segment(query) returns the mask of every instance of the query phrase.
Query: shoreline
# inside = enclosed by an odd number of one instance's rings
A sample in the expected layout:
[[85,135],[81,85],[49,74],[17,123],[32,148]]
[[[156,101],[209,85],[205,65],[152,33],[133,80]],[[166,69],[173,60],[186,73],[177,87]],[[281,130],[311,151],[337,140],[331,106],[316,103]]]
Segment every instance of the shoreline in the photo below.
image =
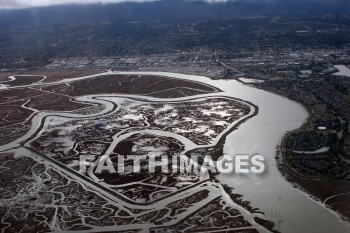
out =
[[[283,152],[281,152],[283,146],[279,145],[278,146],[276,158],[277,164],[278,169],[288,182],[292,184],[294,188],[296,188],[306,194],[312,200],[334,213],[341,220],[350,225],[350,213],[345,214],[340,211],[339,212],[339,208],[333,208],[332,206],[325,203],[329,198],[335,198],[343,193],[331,193],[335,190],[332,189],[338,189],[343,186],[346,188],[350,183],[345,181],[339,180],[328,180],[315,177],[307,177],[300,174],[292,167],[288,163]],[[291,132],[288,132],[283,139],[284,140]],[[321,191],[326,190],[331,194],[324,193]],[[350,186],[348,190],[344,190],[345,193],[350,191]],[[331,190],[330,185],[332,188]]]
[[[309,176],[303,176],[287,163],[285,156],[285,151],[284,144],[287,137],[294,132],[299,131],[307,127],[308,123],[311,127],[314,124],[310,120],[311,116],[310,111],[305,105],[289,98],[290,97],[283,96],[278,93],[255,86],[251,84],[252,87],[275,94],[294,102],[300,104],[308,112],[308,116],[302,126],[298,128],[291,131],[287,131],[282,138],[280,142],[276,147],[276,154],[275,158],[277,165],[277,167],[283,177],[296,188],[306,194],[311,199],[332,212],[341,220],[350,225],[350,213],[345,214],[330,206],[323,203],[328,197],[321,197],[325,194],[317,193],[318,192],[312,189],[319,186],[321,191],[322,190],[326,189],[331,185],[335,183],[346,183],[350,185],[350,182],[339,180],[332,181],[325,179]],[[243,82],[238,81],[244,85],[248,85]],[[336,193],[331,196],[337,195]],[[348,191],[350,192],[350,186]],[[308,182],[311,184],[306,184]],[[311,186],[316,185],[315,187]]]

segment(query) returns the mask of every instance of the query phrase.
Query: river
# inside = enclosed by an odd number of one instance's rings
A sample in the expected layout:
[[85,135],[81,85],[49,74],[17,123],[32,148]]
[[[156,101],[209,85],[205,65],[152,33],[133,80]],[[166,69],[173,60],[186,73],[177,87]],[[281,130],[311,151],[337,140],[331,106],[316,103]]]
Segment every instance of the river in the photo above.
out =
[[[350,232],[350,224],[343,221],[333,212],[312,199],[305,193],[296,188],[283,177],[277,168],[275,157],[276,153],[276,147],[287,132],[299,127],[304,123],[308,116],[307,112],[301,105],[283,97],[245,85],[234,80],[212,80],[208,77],[159,72],[115,72],[123,74],[147,74],[160,75],[202,82],[220,88],[223,92],[217,94],[241,99],[253,103],[259,107],[258,115],[250,119],[228,135],[224,147],[224,153],[228,155],[245,154],[252,155],[258,153],[265,157],[266,173],[258,175],[221,174],[218,178],[221,182],[235,188],[236,192],[243,195],[245,200],[251,201],[253,207],[257,207],[266,214],[267,219],[277,222],[278,231],[288,233],[320,233],[324,232],[341,233]],[[29,133],[22,138],[1,148],[1,150],[8,149],[19,146],[23,139],[29,138],[39,128],[42,118],[53,113],[39,113],[34,118],[33,126]],[[106,104],[106,109],[102,112],[105,114],[112,110],[115,106],[102,100],[93,100],[88,97],[81,97],[80,100]],[[79,118],[79,115],[64,113],[57,113],[62,116]],[[78,79],[90,78],[94,75],[83,77]],[[55,83],[62,83],[68,80],[64,80]],[[147,98],[139,97],[143,99],[151,99],[151,97]],[[113,73],[109,71],[106,75]]]
[[286,132],[298,128],[306,121],[308,114],[302,105],[280,96],[242,84],[234,80],[212,80],[206,77],[168,73],[154,72],[153,74],[192,80],[206,83],[219,88],[225,92],[220,95],[225,95],[251,102],[259,107],[259,111],[258,115],[247,121],[227,136],[224,148],[224,153],[233,156],[237,154],[245,154],[252,155],[258,153],[265,157],[266,172],[262,175],[239,175],[235,174],[227,175],[225,174],[219,175],[219,180],[223,183],[235,188],[237,193],[242,194],[245,200],[251,201],[253,207],[256,207],[266,214],[267,219],[277,222],[278,230],[287,233],[345,233],[350,232],[350,224],[342,220],[331,210],[326,208],[320,203],[313,200],[307,194],[296,188],[284,178],[278,169],[275,158],[276,152],[276,147],[281,141]]

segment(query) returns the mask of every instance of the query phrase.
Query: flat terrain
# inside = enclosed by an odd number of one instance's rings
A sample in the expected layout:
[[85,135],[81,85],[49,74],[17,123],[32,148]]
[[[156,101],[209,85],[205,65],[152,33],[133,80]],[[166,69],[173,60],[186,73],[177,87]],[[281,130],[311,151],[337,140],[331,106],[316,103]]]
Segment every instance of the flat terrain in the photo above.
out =
[[[164,156],[170,161],[179,161],[185,159],[180,155],[205,154],[217,156],[227,133],[235,129],[238,125],[256,114],[257,108],[251,104],[231,97],[222,96],[219,89],[202,83],[161,76],[105,74],[81,79],[71,79],[67,81],[34,83],[24,87],[6,87],[1,90],[0,105],[2,121],[2,141],[6,150],[0,153],[3,160],[0,172],[0,225],[3,232],[17,232],[25,227],[29,232],[66,231],[84,230],[102,232],[119,230],[133,232],[162,232],[166,231],[203,232],[222,231],[247,232],[272,231],[274,223],[265,218],[263,214],[240,195],[235,193],[232,187],[225,186],[215,179],[215,174],[181,170],[171,173],[164,173],[157,167],[153,173],[148,172],[150,164],[142,164],[141,173],[134,173],[130,157],[146,158]],[[118,167],[117,160],[121,155],[126,162],[125,170],[117,173],[95,173],[94,170],[99,160],[110,158],[113,165]],[[81,155],[93,156],[93,165],[84,172],[79,169],[78,162]],[[38,81],[31,78],[26,82],[21,79],[34,76],[21,76],[20,84]],[[33,131],[29,131],[32,125],[36,125]],[[202,168],[199,162],[195,168]],[[8,143],[15,140],[14,145]],[[172,168],[172,162],[167,165]]]
[[[76,96],[98,94],[133,94],[148,95],[152,96],[162,92],[166,92],[170,95],[177,97],[185,96],[187,95],[178,93],[178,96],[169,93],[176,93],[177,89],[187,90],[204,94],[204,93],[217,92],[218,89],[208,85],[190,81],[186,81],[168,77],[144,75],[105,75],[92,78],[76,81],[68,85],[64,84],[50,86],[42,89],[44,90],[61,94],[67,94],[72,96]],[[168,98],[165,94],[163,98]]]
[[[34,81],[33,77],[48,77],[41,83],[34,82],[32,86],[25,87],[11,88],[0,89],[1,126],[4,131],[9,128],[13,131],[19,131],[23,128],[23,124],[29,124],[29,121],[35,112],[40,111],[79,111],[93,109],[98,107],[94,104],[78,102],[73,99],[79,96],[91,94],[143,94],[162,98],[188,96],[209,93],[219,91],[215,88],[204,84],[157,76],[142,76],[118,75],[97,76],[91,79],[81,80],[69,83],[55,84],[47,84],[69,78],[79,77],[83,75],[92,75],[97,71],[41,71],[30,72],[30,75],[34,75],[34,73],[39,76],[28,76],[22,73],[19,80],[15,80],[16,84],[28,85]],[[0,145],[9,141],[6,133],[0,136]],[[18,136],[22,135],[23,131],[18,134],[12,134],[11,140]],[[7,74],[8,77],[16,74]]]
[[[58,71],[52,70],[34,70],[18,71],[3,73],[0,74],[0,84],[6,84],[2,82],[6,82],[10,81],[9,76],[21,77],[21,75],[25,75],[24,77],[20,78],[23,82],[24,83],[28,83],[30,84],[27,77],[29,77],[33,83],[42,80],[36,77],[40,77],[45,76],[46,78],[43,82],[51,82],[69,78],[78,77],[96,74],[100,73],[100,71],[96,70],[78,70],[74,69],[76,70],[56,70]],[[24,84],[20,84],[20,83],[13,81],[13,83],[7,83],[10,85],[15,84],[16,86],[21,85],[26,85]]]

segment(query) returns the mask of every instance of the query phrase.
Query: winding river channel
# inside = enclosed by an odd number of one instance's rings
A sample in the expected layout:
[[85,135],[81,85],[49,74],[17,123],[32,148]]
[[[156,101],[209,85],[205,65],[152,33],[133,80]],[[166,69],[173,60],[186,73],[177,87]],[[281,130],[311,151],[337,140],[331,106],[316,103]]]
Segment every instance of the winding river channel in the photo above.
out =
[[[224,92],[219,93],[202,95],[191,97],[176,98],[176,101],[186,100],[199,97],[218,96],[228,96],[250,102],[259,107],[259,113],[241,125],[227,136],[224,146],[224,153],[231,156],[239,154],[246,154],[250,155],[259,154],[265,157],[266,173],[258,175],[219,174],[218,178],[222,184],[226,184],[235,188],[235,192],[243,195],[245,200],[249,201],[256,207],[266,214],[267,219],[277,222],[277,229],[282,232],[291,233],[319,233],[323,232],[342,233],[350,232],[350,224],[342,221],[338,215],[310,197],[287,181],[278,170],[275,158],[277,146],[286,132],[300,127],[308,117],[307,111],[300,105],[283,97],[242,84],[234,80],[212,80],[208,77],[159,72],[113,72],[117,74],[144,74],[159,75],[201,82],[217,87]],[[23,138],[1,147],[1,151],[7,150],[23,145],[23,140],[27,140],[36,134],[40,129],[43,118],[48,117],[54,117],[52,113],[41,112],[34,117],[32,128]],[[93,98],[87,96],[78,98],[78,100],[104,104],[106,108],[94,116],[105,114],[115,110],[115,105],[104,98]],[[82,118],[81,114],[57,113],[59,117]],[[62,83],[79,79],[83,79],[101,75],[101,74],[60,81],[55,83]],[[153,101],[157,98],[138,96],[143,100]],[[125,95],[125,97],[137,97]],[[111,71],[104,74],[111,74]]]
[[276,154],[276,147],[281,141],[286,132],[298,128],[306,121],[308,114],[302,105],[280,96],[242,84],[234,80],[212,80],[206,77],[170,73],[154,72],[153,75],[161,75],[202,82],[217,87],[223,91],[220,95],[225,95],[248,101],[259,107],[259,113],[254,117],[243,124],[227,136],[224,148],[224,153],[233,156],[237,154],[246,154],[251,155],[259,153],[265,157],[266,172],[262,175],[251,175],[223,174],[218,177],[222,184],[226,184],[235,188],[237,193],[241,194],[256,207],[266,214],[267,218],[277,223],[278,228],[281,232],[298,233],[304,232],[309,233],[331,232],[336,233],[343,233],[350,232],[350,225],[342,220],[332,211],[326,208],[320,203],[315,201],[311,198],[307,194],[296,188],[284,178],[278,169],[275,158]]

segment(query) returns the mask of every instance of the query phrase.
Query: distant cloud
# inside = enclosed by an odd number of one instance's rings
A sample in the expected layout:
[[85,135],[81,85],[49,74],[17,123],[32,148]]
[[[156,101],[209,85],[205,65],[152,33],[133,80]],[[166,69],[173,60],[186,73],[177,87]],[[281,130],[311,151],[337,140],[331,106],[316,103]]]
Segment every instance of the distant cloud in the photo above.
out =
[[[163,1],[161,0],[0,0],[0,9],[12,9],[25,8],[41,6],[57,5],[62,4],[79,4],[100,3],[113,3],[128,2],[126,1],[133,2],[144,2],[159,1]],[[222,3],[232,1],[239,1],[237,0],[198,0],[201,1],[205,1],[211,3]],[[246,1],[283,1],[281,0],[243,0]],[[304,0],[307,1],[319,1],[317,0]],[[189,1],[194,1],[192,0],[186,0]]]
[[0,9],[11,9],[24,8],[40,6],[45,6],[63,4],[79,4],[98,3],[115,3],[128,1],[137,2],[143,2],[156,1],[154,0],[0,0]]

